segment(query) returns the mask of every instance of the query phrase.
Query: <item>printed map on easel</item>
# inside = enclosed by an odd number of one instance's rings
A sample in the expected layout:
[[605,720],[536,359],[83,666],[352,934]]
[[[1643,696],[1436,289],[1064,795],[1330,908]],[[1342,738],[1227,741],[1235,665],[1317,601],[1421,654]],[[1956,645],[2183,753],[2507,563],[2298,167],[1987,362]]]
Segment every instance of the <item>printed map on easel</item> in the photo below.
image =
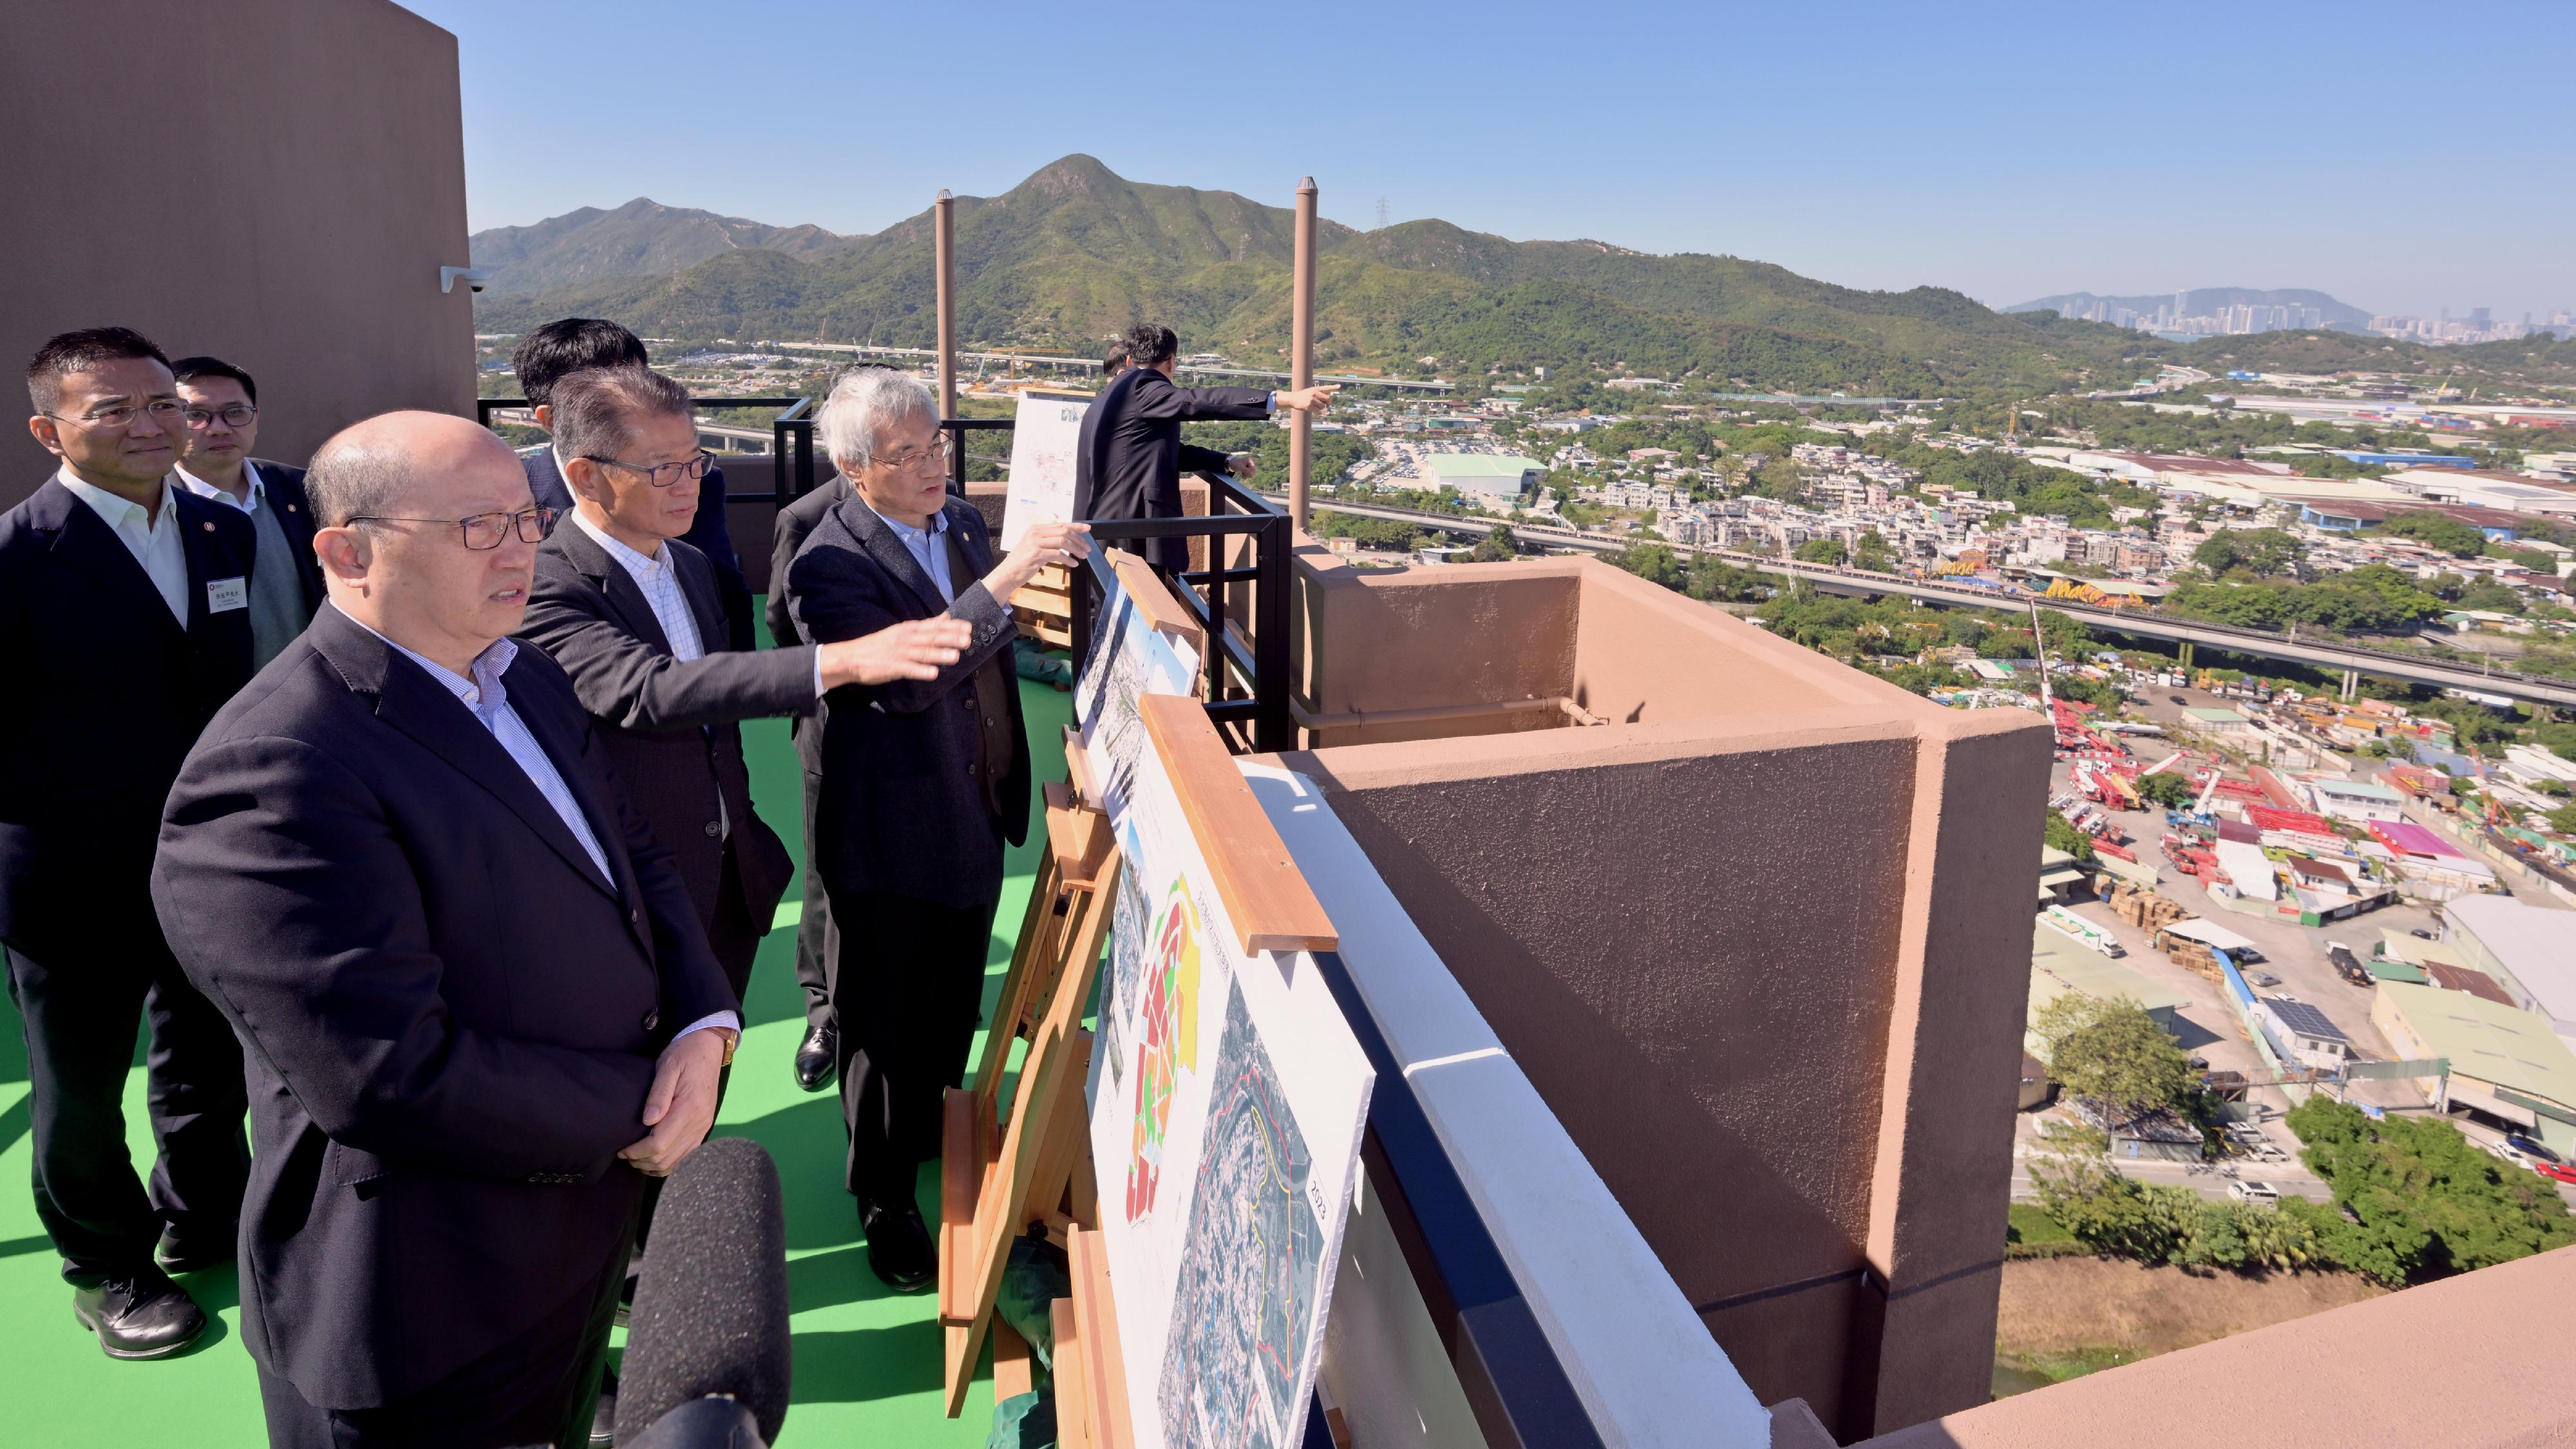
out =
[[1196,658],[1148,623],[1099,549],[1085,563],[1101,597],[1084,671],[1076,686],[1074,703],[1082,749],[1091,763],[1098,802],[1115,824],[1124,818],[1128,788],[1140,753],[1149,748],[1135,698],[1146,693],[1184,695],[1192,692],[1197,672]]
[[[1135,1438],[1141,1449],[1292,1449],[1302,1442],[1374,1075],[1317,970],[1303,956],[1243,952],[1161,760],[1138,721],[1131,740],[1116,733],[1120,675],[1149,676],[1151,661],[1095,659],[1100,684],[1086,693],[1085,727],[1096,779],[1116,772],[1123,783],[1110,812],[1124,859],[1086,1100]],[[1103,757],[1123,742],[1131,751],[1116,764]]]

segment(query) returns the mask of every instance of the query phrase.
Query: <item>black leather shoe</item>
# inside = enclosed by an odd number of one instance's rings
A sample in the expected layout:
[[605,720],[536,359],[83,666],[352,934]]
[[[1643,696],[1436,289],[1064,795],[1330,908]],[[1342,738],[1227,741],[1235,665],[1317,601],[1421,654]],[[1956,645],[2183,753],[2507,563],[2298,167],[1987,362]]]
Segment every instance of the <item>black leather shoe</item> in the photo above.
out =
[[862,1205],[860,1220],[866,1239],[870,1268],[884,1283],[900,1292],[913,1292],[930,1284],[937,1274],[936,1248],[917,1206],[908,1201],[889,1209],[871,1203]]
[[594,1449],[613,1449],[615,1438],[616,1401],[619,1384],[618,1372],[613,1367],[603,1368],[597,1405],[587,1441]]
[[237,1251],[237,1233],[229,1232],[211,1236],[197,1235],[184,1239],[166,1229],[156,1248],[156,1261],[165,1272],[173,1275],[203,1271],[233,1260]]
[[75,1315],[83,1327],[96,1332],[103,1351],[112,1358],[131,1360],[155,1359],[178,1353],[193,1344],[206,1330],[209,1319],[186,1292],[156,1269],[75,1289]]
[[837,1068],[837,1032],[833,1026],[827,1024],[811,1027],[796,1053],[794,1059],[795,1078],[800,1088],[809,1093],[822,1091],[834,1081]]

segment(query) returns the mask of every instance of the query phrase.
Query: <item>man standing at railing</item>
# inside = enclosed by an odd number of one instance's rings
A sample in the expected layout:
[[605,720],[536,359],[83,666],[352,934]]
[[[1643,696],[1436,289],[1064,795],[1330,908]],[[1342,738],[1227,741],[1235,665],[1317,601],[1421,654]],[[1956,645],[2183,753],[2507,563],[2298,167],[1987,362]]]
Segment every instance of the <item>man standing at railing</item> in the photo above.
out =
[[916,1200],[918,1164],[939,1155],[943,1090],[960,1082],[976,1025],[1007,845],[1023,842],[1029,825],[1030,763],[1013,663],[1014,631],[1007,602],[1044,564],[1076,564],[1089,552],[1082,525],[1053,521],[1032,525],[1008,557],[996,560],[981,512],[946,493],[947,442],[931,392],[915,378],[887,370],[860,370],[837,382],[818,423],[826,448],[854,492],[819,521],[786,573],[788,603],[802,635],[820,644],[863,637],[906,621],[945,616],[971,625],[971,642],[932,680],[834,688],[825,696],[814,860],[828,890],[837,946],[829,988],[839,1031],[841,1093],[850,1144],[846,1183],[858,1202],[871,1270],[898,1290],[925,1287],[936,1273],[936,1252]]
[[[1325,385],[1292,390],[1241,388],[1180,388],[1173,384],[1178,336],[1167,326],[1143,322],[1125,334],[1128,367],[1117,375],[1083,415],[1077,446],[1075,516],[1084,520],[1175,518],[1184,516],[1179,480],[1182,471],[1228,471],[1249,479],[1256,465],[1249,454],[1229,456],[1180,442],[1179,424],[1190,421],[1257,420],[1272,417],[1279,407],[1320,414],[1336,389]],[[1188,540],[1173,538],[1118,545],[1142,554],[1164,573],[1175,573],[1188,568]]]
[[[513,354],[513,366],[537,427],[553,430],[552,390],[557,381],[572,373],[595,368],[650,365],[644,343],[625,327],[600,319],[566,318],[543,324],[522,337]],[[700,483],[700,506],[683,540],[705,555],[714,568],[727,622],[729,648],[748,651],[756,647],[751,596],[727,522],[727,486],[721,467],[711,467]],[[519,454],[537,504],[568,516],[577,506],[565,480],[565,459],[551,446],[528,449]]]

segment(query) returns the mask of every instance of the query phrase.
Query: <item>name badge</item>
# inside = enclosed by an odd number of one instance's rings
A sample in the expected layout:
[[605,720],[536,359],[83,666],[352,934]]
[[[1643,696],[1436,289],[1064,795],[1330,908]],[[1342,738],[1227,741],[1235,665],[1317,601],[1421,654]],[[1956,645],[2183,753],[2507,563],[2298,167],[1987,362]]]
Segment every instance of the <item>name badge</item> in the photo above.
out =
[[243,609],[248,605],[247,579],[243,575],[230,578],[210,580],[207,585],[208,605],[210,614]]

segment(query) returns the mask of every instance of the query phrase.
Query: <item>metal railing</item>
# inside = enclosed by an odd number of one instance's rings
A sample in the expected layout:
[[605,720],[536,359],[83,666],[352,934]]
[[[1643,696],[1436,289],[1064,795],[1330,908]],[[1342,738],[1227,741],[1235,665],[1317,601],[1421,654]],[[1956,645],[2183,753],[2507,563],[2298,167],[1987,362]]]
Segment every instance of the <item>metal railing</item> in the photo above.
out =
[[[774,505],[781,507],[815,487],[813,420],[814,404],[811,398],[794,397],[691,397],[693,407],[772,407],[784,410],[771,420]],[[495,412],[527,408],[525,398],[477,398],[478,422],[491,428]]]
[[[1208,538],[1209,568],[1166,574],[1179,601],[1205,633],[1206,712],[1236,753],[1294,750],[1299,745],[1291,708],[1290,613],[1289,602],[1293,525],[1288,513],[1223,473],[1198,473],[1210,490],[1209,514],[1167,518],[1086,520],[1097,542]],[[1077,678],[1087,660],[1094,602],[1086,585],[1074,589],[1071,638]],[[1249,640],[1230,626],[1228,590],[1239,583],[1253,586]],[[1248,538],[1251,560],[1237,565],[1228,559],[1227,539]]]

